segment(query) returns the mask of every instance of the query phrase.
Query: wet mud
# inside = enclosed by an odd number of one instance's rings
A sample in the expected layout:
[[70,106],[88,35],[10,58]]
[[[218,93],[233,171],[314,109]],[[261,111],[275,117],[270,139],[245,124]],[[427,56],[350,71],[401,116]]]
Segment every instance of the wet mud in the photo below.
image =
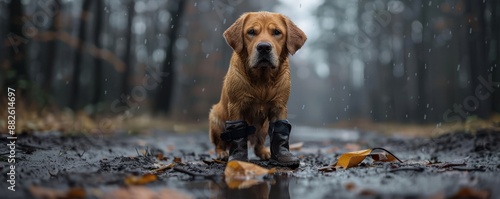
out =
[[[183,134],[155,131],[146,134],[132,135],[123,132],[110,135],[64,135],[60,132],[40,133],[19,136],[16,151],[16,192],[7,191],[8,184],[5,180],[7,176],[6,147],[0,148],[2,180],[0,182],[0,195],[9,198],[30,198],[34,196],[30,187],[42,187],[52,190],[66,191],[76,187],[83,189],[87,198],[104,198],[117,189],[128,187],[124,181],[129,175],[140,176],[166,165],[173,165],[156,173],[157,179],[143,186],[151,190],[156,191],[166,188],[183,193],[194,198],[385,198],[426,198],[433,197],[442,198],[453,197],[465,188],[473,190],[492,198],[500,198],[500,133],[486,130],[472,134],[460,132],[429,138],[411,138],[396,136],[386,136],[374,133],[345,130],[304,127],[296,127],[292,133],[291,143],[303,142],[303,148],[293,152],[301,158],[301,166],[294,170],[279,168],[275,174],[266,176],[258,183],[245,189],[231,189],[226,185],[223,175],[225,165],[212,160],[215,156],[206,132],[197,132]],[[358,167],[323,171],[318,169],[333,164],[341,154],[350,151],[376,147],[386,148],[404,162],[400,163],[386,163],[374,162],[367,157]],[[271,168],[266,161],[261,161],[250,151],[251,162],[267,168]],[[2,139],[2,145],[7,144],[6,139]]]

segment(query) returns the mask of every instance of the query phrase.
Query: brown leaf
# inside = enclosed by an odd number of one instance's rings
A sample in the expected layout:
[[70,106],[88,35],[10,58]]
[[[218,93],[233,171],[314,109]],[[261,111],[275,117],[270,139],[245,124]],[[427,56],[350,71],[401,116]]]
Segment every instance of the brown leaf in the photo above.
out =
[[392,162],[396,160],[396,159],[393,155],[383,152],[377,152],[375,153],[371,153],[370,156],[375,162]]
[[174,157],[173,162],[178,163],[182,163],[182,159],[179,157]]
[[356,184],[351,182],[348,183],[344,185],[346,189],[347,190],[352,192],[353,191],[357,188]]
[[125,178],[125,184],[130,185],[143,185],[157,180],[157,176],[154,174],[145,174],[141,176],[129,176]]
[[[390,152],[382,148],[374,148],[372,149],[368,149],[357,151],[349,152],[342,154],[334,165],[336,167],[341,167],[345,169],[356,166],[360,163],[368,156],[372,157],[374,161],[389,162],[397,160],[397,161],[402,162],[401,160],[400,160]],[[373,150],[382,150],[386,152],[378,153],[372,153]]]
[[356,166],[364,160],[367,155],[369,155],[372,150],[373,149],[367,149],[365,150],[364,150],[349,152],[342,154],[339,158],[335,166],[336,167],[341,167],[345,169]]
[[456,199],[469,198],[486,199],[490,197],[490,193],[488,190],[484,190],[467,187],[462,187],[462,188],[455,193],[455,194],[450,197],[450,199]]
[[53,199],[62,199],[69,198],[73,199],[85,198],[86,194],[85,190],[82,188],[78,187],[72,188],[66,191],[58,190],[54,189],[35,186],[31,186],[29,189],[30,193],[36,198]]

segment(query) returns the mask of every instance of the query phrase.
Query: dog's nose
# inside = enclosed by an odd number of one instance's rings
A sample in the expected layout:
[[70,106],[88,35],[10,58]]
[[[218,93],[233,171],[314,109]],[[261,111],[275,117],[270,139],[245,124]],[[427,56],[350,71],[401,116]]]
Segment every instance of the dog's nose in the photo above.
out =
[[257,51],[261,54],[266,54],[270,52],[272,47],[270,43],[266,42],[262,42],[257,45]]

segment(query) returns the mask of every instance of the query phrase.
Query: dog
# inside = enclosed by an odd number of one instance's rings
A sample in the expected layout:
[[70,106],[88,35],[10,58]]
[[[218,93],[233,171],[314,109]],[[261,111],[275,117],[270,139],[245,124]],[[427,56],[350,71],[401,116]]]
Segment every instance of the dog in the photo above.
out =
[[[233,51],[228,70],[223,82],[220,101],[212,107],[209,113],[209,138],[214,145],[217,158],[226,161],[231,151],[231,141],[226,141],[222,139],[224,132],[228,131],[229,121],[238,121],[256,133],[249,132],[248,141],[253,145],[256,156],[263,160],[269,160],[272,153],[264,147],[264,142],[270,128],[270,124],[279,120],[287,120],[287,103],[290,93],[290,68],[288,58],[288,54],[294,55],[303,45],[307,38],[303,31],[296,26],[291,20],[282,14],[267,12],[249,12],[240,16],[223,34],[226,41]],[[288,138],[285,145],[288,149]],[[247,140],[243,143],[245,148]],[[242,151],[247,150],[243,147]]]

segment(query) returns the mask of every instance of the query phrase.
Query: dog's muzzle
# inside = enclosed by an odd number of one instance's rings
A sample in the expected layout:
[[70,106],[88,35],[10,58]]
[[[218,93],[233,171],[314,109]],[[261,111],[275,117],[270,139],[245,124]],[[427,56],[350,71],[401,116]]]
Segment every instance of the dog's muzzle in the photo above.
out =
[[274,57],[272,53],[272,46],[270,43],[266,42],[260,42],[256,47],[257,52],[258,52],[256,56],[256,63],[254,67],[259,68],[266,68],[271,67],[269,68],[274,68],[276,67],[274,61],[273,62]]

